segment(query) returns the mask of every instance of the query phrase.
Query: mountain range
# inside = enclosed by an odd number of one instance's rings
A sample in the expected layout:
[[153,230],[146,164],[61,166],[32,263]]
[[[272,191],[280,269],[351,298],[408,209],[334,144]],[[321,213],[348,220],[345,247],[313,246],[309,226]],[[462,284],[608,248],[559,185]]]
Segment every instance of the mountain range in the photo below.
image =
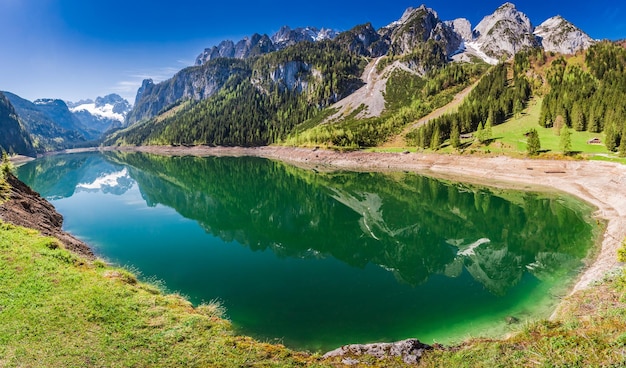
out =
[[[390,71],[402,69],[426,79],[432,71],[455,62],[496,64],[526,50],[541,48],[546,52],[572,54],[586,49],[596,42],[581,30],[560,16],[553,17],[535,27],[527,16],[510,3],[505,3],[474,26],[466,19],[441,20],[436,11],[425,6],[406,9],[398,20],[378,29],[367,22],[342,33],[328,28],[303,27],[294,29],[285,26],[271,36],[257,33],[238,41],[226,40],[199,53],[194,65],[178,72],[170,79],[157,84],[148,79],[142,82],[133,105],[115,95],[74,103],[57,100],[40,100],[29,102],[7,92],[6,96],[15,109],[16,114],[39,152],[91,144],[102,138],[108,144],[267,144],[290,133],[295,126],[310,118],[367,85],[369,78],[386,68]],[[171,120],[153,119],[165,112],[176,117]],[[162,137],[165,131],[173,137]]]
[[[284,27],[272,36],[255,34],[237,42],[224,41],[213,47],[205,49],[196,59],[196,66],[182,70],[171,79],[156,85],[150,80],[146,80],[137,96],[133,110],[129,115],[128,124],[151,118],[167,107],[183,99],[202,100],[210,97],[222,88],[233,71],[223,64],[207,64],[217,58],[228,58],[247,59],[276,52],[301,42],[316,42],[331,41],[340,45],[349,52],[366,57],[398,56],[412,54],[427,41],[437,42],[444,50],[437,57],[445,59],[454,56],[455,60],[468,60],[469,55],[476,56],[493,65],[501,58],[510,58],[519,51],[541,46],[548,52],[571,54],[589,47],[594,41],[582,31],[561,17],[550,18],[535,28],[527,16],[510,3],[505,3],[473,28],[468,20],[463,18],[446,21],[441,20],[436,11],[425,6],[407,9],[398,20],[377,30],[370,24],[364,24],[342,33],[326,29]],[[285,75],[284,79],[294,79],[295,74],[308,72],[297,68]],[[428,69],[408,61],[409,66],[423,73]]]
[[[102,138],[104,133],[112,129],[122,127],[126,114],[131,110],[131,105],[119,96],[114,94],[103,97],[98,97],[95,102],[87,100],[78,103],[66,102],[59,99],[38,99],[34,101],[29,101],[9,92],[2,92],[4,104],[22,127],[19,140],[30,142],[30,149],[17,149],[1,143],[0,148],[11,152],[30,155],[69,148],[92,145]],[[9,128],[0,123],[0,133]]]

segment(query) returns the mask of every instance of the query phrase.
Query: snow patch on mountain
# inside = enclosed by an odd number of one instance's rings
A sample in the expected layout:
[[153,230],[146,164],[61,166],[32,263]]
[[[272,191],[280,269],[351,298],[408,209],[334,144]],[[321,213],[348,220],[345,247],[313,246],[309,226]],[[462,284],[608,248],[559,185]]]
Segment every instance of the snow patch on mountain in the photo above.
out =
[[123,123],[125,118],[125,114],[117,113],[113,112],[114,106],[115,105],[107,104],[103,106],[97,107],[95,103],[90,103],[79,105],[69,109],[73,112],[86,111],[95,116],[119,121]]
[[464,42],[465,47],[469,54],[473,54],[477,56],[487,63],[492,65],[496,65],[498,62],[498,60],[485,54],[481,49],[483,45],[479,43],[474,41],[475,42]]

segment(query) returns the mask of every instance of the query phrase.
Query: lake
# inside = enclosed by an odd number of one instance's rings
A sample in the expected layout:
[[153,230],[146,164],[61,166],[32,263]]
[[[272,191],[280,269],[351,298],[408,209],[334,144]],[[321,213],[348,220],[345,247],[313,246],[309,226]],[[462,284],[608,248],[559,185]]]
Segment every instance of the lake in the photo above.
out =
[[170,292],[178,292],[196,304],[217,300],[222,303],[238,332],[271,342],[280,342],[292,348],[324,351],[346,344],[397,340],[414,337],[426,343],[453,343],[469,336],[493,336],[518,328],[528,319],[547,318],[578,275],[599,231],[588,206],[564,195],[496,189],[435,179],[413,173],[316,172],[257,157],[168,157],[138,153],[109,152],[55,156],[39,159],[18,168],[18,177],[51,201],[65,219],[64,228],[89,244],[98,256],[139,273],[144,280],[159,282]]

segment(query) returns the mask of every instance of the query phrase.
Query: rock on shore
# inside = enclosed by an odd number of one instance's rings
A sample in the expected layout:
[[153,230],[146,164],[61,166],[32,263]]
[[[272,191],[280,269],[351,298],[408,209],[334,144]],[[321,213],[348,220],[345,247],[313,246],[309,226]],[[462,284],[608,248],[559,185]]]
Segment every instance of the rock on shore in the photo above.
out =
[[389,357],[401,357],[405,364],[417,364],[425,351],[433,349],[433,347],[422,343],[416,339],[409,339],[391,343],[356,344],[350,345],[345,345],[327,353],[322,357],[325,359],[336,357],[342,357],[342,363],[348,365],[353,365],[360,364],[358,357],[365,355],[372,356],[381,359]]

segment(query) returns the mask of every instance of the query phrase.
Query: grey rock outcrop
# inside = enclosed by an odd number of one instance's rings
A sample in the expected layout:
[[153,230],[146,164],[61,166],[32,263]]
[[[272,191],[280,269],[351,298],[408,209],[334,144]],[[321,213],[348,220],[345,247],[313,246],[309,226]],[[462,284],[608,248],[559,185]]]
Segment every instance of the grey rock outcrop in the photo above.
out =
[[451,21],[446,21],[444,22],[447,26],[453,30],[461,37],[463,41],[468,42],[472,41],[474,38],[472,29],[471,24],[467,19],[463,18],[459,18]]
[[474,35],[480,50],[490,57],[497,59],[504,56],[508,58],[523,50],[540,46],[537,40],[533,33],[534,29],[529,18],[523,13],[517,10],[515,6],[511,3],[505,3],[492,14],[484,18],[474,29]]
[[323,358],[327,359],[337,357],[342,357],[342,363],[348,365],[355,365],[360,364],[359,357],[367,355],[380,359],[391,357],[401,357],[404,363],[409,364],[417,364],[425,351],[433,349],[433,347],[422,343],[416,339],[409,339],[392,343],[355,344],[353,345],[346,345],[324,354]]
[[252,83],[258,87],[262,86],[264,81],[271,80],[272,83],[278,86],[279,90],[284,91],[284,90],[293,91],[300,93],[307,90],[309,83],[308,77],[312,74],[312,69],[309,64],[299,61],[290,61],[279,65],[271,70],[269,76],[257,76],[252,78]]
[[534,30],[534,34],[538,39],[545,51],[566,54],[574,54],[581,50],[585,50],[593,44],[594,40],[581,30],[560,16],[556,16],[546,20]]

